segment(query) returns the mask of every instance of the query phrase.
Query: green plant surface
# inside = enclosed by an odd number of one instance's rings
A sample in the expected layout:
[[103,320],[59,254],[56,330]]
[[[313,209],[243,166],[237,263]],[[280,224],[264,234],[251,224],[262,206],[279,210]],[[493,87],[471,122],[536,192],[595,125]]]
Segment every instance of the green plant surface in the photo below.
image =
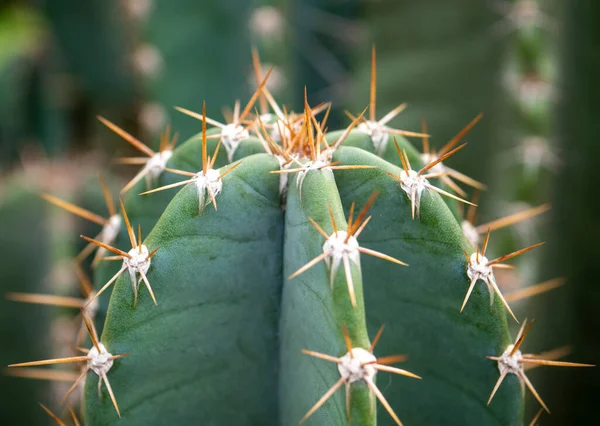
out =
[[[144,231],[149,232],[154,226],[177,191],[177,188],[170,189],[152,194],[140,195],[149,189],[145,179],[143,178],[124,194],[120,194],[128,208],[128,213]],[[172,150],[173,154],[166,163],[167,168],[193,173],[197,172],[202,169],[201,133],[198,133],[177,146]],[[248,155],[258,152],[265,152],[257,137],[251,136],[238,146],[233,159],[238,160]],[[105,283],[118,271],[120,264],[113,262],[103,262],[94,270],[94,282]],[[213,167],[218,168],[227,164],[227,153],[221,144],[218,153],[216,149],[218,144],[218,139],[207,139],[207,155],[211,157],[216,156]],[[189,178],[164,170],[154,181],[155,187],[168,186]],[[125,225],[123,222],[119,235],[114,243],[115,247],[128,250],[129,239]],[[207,135],[212,136],[219,133],[218,127],[207,130]],[[102,296],[102,307],[108,302],[108,294]],[[145,166],[141,166],[134,174],[142,173]],[[155,152],[160,152],[157,148]]]

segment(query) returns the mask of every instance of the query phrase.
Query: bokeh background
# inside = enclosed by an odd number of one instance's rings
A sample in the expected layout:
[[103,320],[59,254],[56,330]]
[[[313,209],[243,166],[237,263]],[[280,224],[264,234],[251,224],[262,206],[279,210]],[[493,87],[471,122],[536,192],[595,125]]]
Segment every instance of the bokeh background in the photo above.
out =
[[[404,101],[410,106],[391,123],[403,129],[420,131],[422,117],[428,122],[432,145],[440,147],[481,111],[485,117],[468,136],[469,146],[449,161],[449,165],[490,186],[479,200],[478,223],[548,202],[553,207],[548,213],[496,234],[492,250],[502,254],[542,240],[549,244],[515,262],[519,268],[499,278],[506,292],[557,277],[565,277],[565,286],[515,304],[517,316],[537,319],[525,349],[533,353],[569,345],[573,361],[597,363],[600,357],[600,283],[598,279],[600,228],[600,142],[600,3],[596,0],[206,0],[7,0],[0,2],[0,291],[40,292],[67,295],[78,294],[70,259],[82,248],[79,233],[94,234],[89,224],[45,203],[37,194],[47,191],[105,215],[97,174],[105,174],[115,192],[134,173],[130,167],[111,164],[115,155],[129,155],[135,151],[99,123],[95,116],[103,115],[157,149],[159,133],[170,123],[182,141],[200,130],[199,122],[174,111],[174,105],[198,111],[206,99],[209,116],[222,121],[237,98],[245,103],[256,85],[251,62],[251,47],[258,48],[264,71],[274,67],[268,86],[277,99],[291,109],[300,109],[305,86],[311,104],[333,101],[331,128],[348,125],[345,109],[357,114],[368,105],[371,45],[377,46],[377,109],[379,117]],[[0,365],[65,354],[74,322],[69,311],[14,303],[1,298],[0,303]],[[542,416],[541,425],[594,424],[600,392],[600,370],[540,369],[529,375],[554,414]],[[53,404],[65,390],[65,384],[4,376],[0,376],[0,420],[2,424],[43,425],[52,422],[37,406],[37,401]],[[528,395],[528,420],[537,412],[537,403]]]

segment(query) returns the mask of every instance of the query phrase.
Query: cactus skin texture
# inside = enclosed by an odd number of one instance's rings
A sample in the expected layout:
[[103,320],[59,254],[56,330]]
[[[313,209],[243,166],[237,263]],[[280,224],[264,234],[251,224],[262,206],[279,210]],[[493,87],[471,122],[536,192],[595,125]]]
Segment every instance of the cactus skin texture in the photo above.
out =
[[[463,314],[458,313],[469,283],[463,251],[472,252],[450,210],[438,194],[425,189],[421,198],[420,218],[411,219],[411,203],[398,182],[387,174],[400,175],[400,167],[352,144],[366,144],[354,130],[344,144],[333,149],[331,161],[341,166],[371,166],[354,170],[311,169],[301,182],[296,173],[288,173],[286,199],[280,194],[279,159],[267,153],[256,153],[256,139],[242,141],[230,165],[221,151],[215,166],[223,175],[221,192],[216,195],[217,210],[210,203],[200,212],[195,182],[184,186],[173,196],[174,190],[139,196],[146,188],[143,180],[125,196],[125,205],[134,228],[140,223],[149,233],[143,244],[151,251],[159,247],[147,273],[159,306],[155,306],[142,283],[135,308],[129,274],[123,274],[115,283],[101,340],[110,352],[131,354],[115,362],[108,376],[122,415],[120,420],[104,387],[99,399],[96,375],[89,374],[85,387],[85,422],[90,425],[184,424],[295,425],[340,378],[336,364],[301,353],[304,349],[339,358],[348,352],[348,345],[368,350],[381,325],[386,327],[373,353],[378,357],[406,354],[408,361],[400,366],[424,379],[417,380],[380,371],[374,380],[391,407],[406,425],[522,425],[523,398],[517,380],[508,376],[489,407],[485,404],[498,377],[497,365],[485,357],[502,352],[510,342],[505,312],[497,297],[491,306],[485,286],[478,284]],[[324,237],[311,223],[311,219],[327,234],[350,229],[349,218],[356,217],[377,190],[379,194],[367,215],[373,216],[357,239],[361,248],[372,249],[408,263],[408,267],[362,253],[358,261],[341,266],[332,274],[323,260],[290,280],[289,276],[323,252]],[[305,421],[307,425],[386,425],[395,423],[363,382],[350,385],[351,417],[347,419],[343,386]],[[194,172],[202,169],[202,140],[196,136],[177,147],[167,165]],[[156,186],[179,181],[181,177],[164,172]],[[129,251],[129,241],[121,237],[116,246]],[[418,158],[409,153],[413,170],[421,168]],[[355,307],[348,288],[347,275],[352,277]],[[207,154],[212,155],[217,141],[208,139]],[[419,154],[404,140],[399,140],[402,149]]]

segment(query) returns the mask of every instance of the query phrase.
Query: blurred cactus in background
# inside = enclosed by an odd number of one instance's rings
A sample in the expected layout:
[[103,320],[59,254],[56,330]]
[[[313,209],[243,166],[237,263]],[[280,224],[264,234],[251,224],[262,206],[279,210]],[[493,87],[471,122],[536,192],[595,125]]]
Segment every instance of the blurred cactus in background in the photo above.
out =
[[[596,126],[600,7],[594,1],[518,0],[325,0],[268,0],[199,2],[190,0],[11,0],[0,5],[0,284],[1,394],[0,419],[9,424],[107,424],[378,425],[541,425],[590,424],[600,381],[597,369],[530,368],[541,365],[564,365],[562,358],[595,363],[600,351],[597,297],[593,279],[598,223],[595,207]],[[48,369],[22,362],[68,357],[81,361]],[[540,240],[549,244],[504,264],[506,260],[537,247]]]
[[405,129],[416,130],[421,128],[422,119],[426,119],[430,133],[432,146],[438,149],[458,132],[462,125],[481,112],[485,117],[468,136],[472,142],[467,153],[451,160],[449,164],[480,181],[490,182],[492,160],[502,147],[498,132],[499,124],[495,117],[497,109],[503,107],[503,95],[501,89],[502,58],[507,47],[506,39],[493,34],[492,28],[498,17],[486,1],[468,0],[457,2],[441,0],[428,0],[416,2],[384,0],[365,3],[365,21],[369,34],[368,43],[356,58],[355,79],[352,103],[355,110],[362,109],[368,101],[370,65],[365,59],[372,44],[377,44],[377,86],[379,94],[377,109],[383,113],[390,111],[403,101],[409,105],[393,123]]
[[[67,299],[80,294],[77,271],[73,266],[73,259],[82,243],[76,234],[86,230],[81,221],[73,220],[73,216],[64,211],[50,206],[40,196],[40,192],[49,191],[68,197],[72,196],[86,198],[82,205],[88,207],[99,196],[90,191],[86,176],[90,173],[99,172],[98,166],[91,158],[81,158],[77,160],[45,160],[24,156],[23,161],[24,170],[5,176],[0,184],[0,217],[3,223],[1,237],[3,263],[0,279],[3,295],[0,301],[0,339],[12,343],[3,347],[0,357],[5,365],[16,356],[61,356],[71,354],[71,343],[78,332],[79,325],[73,318],[73,303]],[[67,391],[74,373],[55,371],[48,374],[37,370],[4,370],[0,380],[3,396],[12,404],[2,404],[0,416],[4,421],[14,424],[45,424],[46,415],[42,411],[32,410],[30,405],[23,403],[28,399],[44,400],[50,403],[59,401],[58,395]],[[26,328],[15,327],[15,323],[23,324]],[[26,377],[35,380],[25,380],[19,377]]]
[[[546,0],[521,0],[496,4],[495,8],[501,17],[494,30],[510,42],[505,65],[504,86],[510,103],[504,114],[502,137],[510,141],[498,158],[497,174],[498,190],[494,202],[497,210],[506,214],[534,208],[548,202],[551,197],[552,181],[560,172],[562,166],[552,120],[561,88],[558,84],[558,40],[563,31],[558,3]],[[560,336],[553,332],[556,326],[556,318],[564,315],[568,308],[560,309],[554,300],[564,300],[567,288],[574,284],[569,276],[556,276],[566,272],[555,268],[547,268],[543,260],[554,247],[549,246],[518,263],[519,269],[506,274],[504,286],[517,291],[535,281],[547,283],[566,283],[566,288],[560,288],[540,297],[528,299],[518,304],[517,309],[529,316],[547,319],[534,338],[536,343],[542,346],[565,344],[564,351],[571,351],[572,339],[567,335]],[[506,249],[541,238],[552,240],[553,234],[548,227],[551,212],[514,227],[512,232],[504,232],[496,247]],[[534,371],[531,376],[539,381],[545,393],[558,397],[555,391],[556,380],[563,372],[553,371],[545,375]],[[546,306],[556,306],[557,313],[549,315]],[[561,406],[552,412],[559,414],[567,407]],[[565,423],[554,418],[548,422]],[[528,415],[533,416],[536,412],[531,408]]]
[[195,133],[190,121],[175,113],[172,107],[176,105],[197,111],[205,99],[210,106],[212,116],[218,116],[223,106],[232,110],[235,99],[248,91],[248,78],[252,76],[249,60],[250,45],[249,38],[249,22],[250,6],[248,1],[202,2],[191,0],[177,0],[165,2],[129,0],[122,2],[127,13],[128,27],[133,44],[130,58],[136,72],[141,96],[138,118],[140,124],[146,135],[156,137],[169,122],[186,138]]
[[[290,4],[291,44],[294,54],[291,74],[296,105],[301,101],[299,93],[303,86],[307,87],[309,99],[314,104],[331,101],[332,105],[331,125],[338,128],[346,120],[343,113],[343,106],[348,100],[348,93],[353,89],[352,72],[358,47],[367,40],[364,20],[360,19],[363,10],[366,6],[363,1],[351,0],[324,0],[291,0]],[[360,109],[364,108],[367,102],[361,102]],[[368,56],[362,56],[359,60],[364,61]]]
[[35,141],[49,154],[57,154],[65,149],[65,117],[53,80],[60,65],[56,58],[46,55],[52,48],[46,40],[49,34],[49,29],[42,15],[36,9],[16,4],[3,7],[0,11],[0,90],[2,100],[0,104],[0,167],[4,168],[18,159],[19,151],[28,143]]
[[[1,244],[3,261],[0,278],[1,287],[3,293],[17,289],[24,292],[33,292],[48,291],[46,281],[51,269],[51,241],[47,222],[45,204],[30,187],[30,183],[16,177],[7,179],[1,188],[0,215],[2,222]],[[12,303],[2,298],[0,302],[0,337],[3,342],[0,359],[4,367],[15,357],[31,356],[44,357],[51,344],[48,325],[50,312]],[[4,370],[0,380],[2,397],[11,403],[1,404],[0,417],[5,422],[15,424],[45,424],[43,413],[31,410],[31,399],[42,400],[51,394],[49,384],[7,377]],[[23,326],[15,327],[17,323]]]
[[[589,1],[565,2],[563,6],[563,29],[559,52],[560,56],[557,101],[557,106],[552,113],[552,129],[557,141],[558,171],[550,177],[552,216],[548,229],[549,237],[559,242],[548,250],[539,267],[540,271],[553,275],[564,274],[568,281],[563,292],[553,295],[543,304],[535,305],[535,314],[548,319],[548,333],[543,333],[539,341],[570,343],[573,356],[598,358],[600,352],[599,319],[596,308],[600,295],[594,277],[598,250],[596,246],[599,237],[598,204],[590,195],[595,193],[600,184],[597,172],[600,147],[595,136],[600,124],[598,120],[600,92],[597,88],[600,69],[600,36],[596,24],[600,15],[600,3]],[[559,371],[545,378],[547,392],[555,398],[564,401],[547,420],[549,425],[593,423],[594,416],[591,412],[595,397],[600,391],[600,377],[597,370],[592,368],[583,378],[575,379]]]

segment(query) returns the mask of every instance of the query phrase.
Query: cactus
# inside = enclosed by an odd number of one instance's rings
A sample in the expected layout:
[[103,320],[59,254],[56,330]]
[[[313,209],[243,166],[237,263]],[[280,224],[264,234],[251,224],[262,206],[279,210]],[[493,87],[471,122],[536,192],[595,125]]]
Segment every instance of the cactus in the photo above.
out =
[[[522,398],[517,381],[509,377],[487,408],[487,399],[498,377],[497,366],[485,356],[500,356],[510,343],[504,308],[498,296],[491,305],[486,290],[476,285],[462,314],[459,308],[467,293],[472,257],[466,262],[463,253],[474,253],[451,212],[422,175],[435,164],[423,165],[418,155],[408,159],[404,151],[413,151],[404,139],[395,144],[403,169],[365,150],[350,146],[358,119],[333,142],[325,143],[324,126],[305,111],[300,130],[292,129],[280,148],[260,121],[253,127],[257,135],[239,143],[238,154],[230,164],[206,130],[177,147],[153,184],[162,186],[149,190],[142,179],[130,188],[123,207],[129,235],[110,249],[123,261],[120,277],[95,283],[105,291],[115,283],[101,342],[109,353],[130,353],[104,370],[112,395],[97,396],[99,379],[93,374],[86,379],[85,418],[88,424],[113,424],[121,414],[123,424],[183,422],[254,424],[399,424],[399,417],[408,424],[521,424]],[[265,152],[244,156],[244,145],[258,137]],[[386,371],[420,377],[424,380],[395,379],[390,383],[382,376]],[[140,223],[153,229],[144,241],[133,230]],[[174,181],[173,167],[180,167],[187,180]],[[351,368],[353,356],[368,363],[357,370]],[[387,365],[405,360],[408,356],[407,371]],[[374,409],[376,397],[388,413]],[[161,190],[184,187],[169,201],[173,193]],[[343,386],[347,392],[348,411],[343,392],[334,392]],[[214,161],[222,161],[223,166],[213,171]]]
[[[551,173],[555,172],[558,164],[552,134],[551,107],[556,95],[556,73],[555,42],[550,35],[558,26],[548,9],[550,2],[542,0],[516,0],[511,2],[499,2],[492,6],[501,15],[493,28],[495,36],[507,40],[507,61],[504,72],[504,81],[512,122],[501,131],[502,138],[511,142],[499,158],[498,174],[494,176],[494,186],[498,188],[498,195],[494,210],[516,210],[515,206],[520,204],[537,205],[548,198]],[[532,256],[528,261],[529,275],[533,275],[538,258]],[[515,241],[505,237],[503,246],[515,246]],[[527,235],[521,230],[519,242],[527,239]]]

